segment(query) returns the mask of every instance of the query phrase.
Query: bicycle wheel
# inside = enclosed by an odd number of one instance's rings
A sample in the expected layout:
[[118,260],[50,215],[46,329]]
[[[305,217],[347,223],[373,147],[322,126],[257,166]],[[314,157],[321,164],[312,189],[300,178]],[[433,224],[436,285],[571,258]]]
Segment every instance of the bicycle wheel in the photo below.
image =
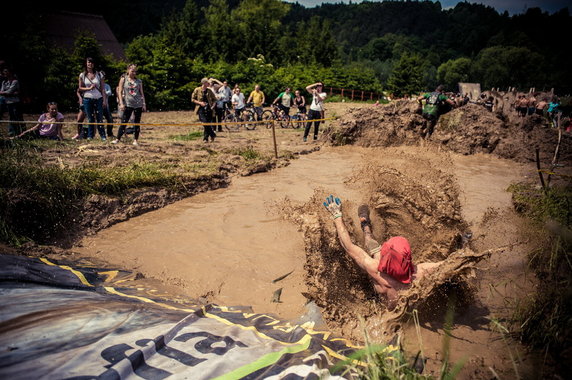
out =
[[290,116],[286,115],[282,115],[279,121],[278,122],[281,128],[289,128],[291,124],[290,120]]
[[245,110],[242,115],[242,119],[245,123],[244,125],[247,130],[253,130],[255,129],[257,124],[253,122],[257,121],[256,120],[255,115],[252,111],[248,110]]
[[291,124],[292,128],[296,129],[300,128],[300,121],[299,116],[300,115],[296,114],[292,116],[291,117]]
[[238,130],[240,126],[237,122],[236,116],[233,114],[227,114],[223,120],[225,127],[228,131],[236,131]]
[[265,110],[262,114],[262,120],[266,122],[264,124],[268,130],[270,128],[272,127],[272,122],[275,118],[274,119],[274,114],[269,110]]

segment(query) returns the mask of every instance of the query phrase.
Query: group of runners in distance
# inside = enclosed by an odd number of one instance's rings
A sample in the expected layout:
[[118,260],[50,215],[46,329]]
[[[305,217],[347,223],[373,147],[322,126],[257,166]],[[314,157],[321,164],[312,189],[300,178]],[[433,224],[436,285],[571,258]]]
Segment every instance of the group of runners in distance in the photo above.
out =
[[542,116],[547,117],[550,122],[552,127],[558,127],[561,115],[559,98],[554,95],[550,99],[546,96],[540,97],[540,93],[534,93],[532,92],[527,95],[523,94],[519,95],[512,106],[519,116],[523,117],[535,114]]

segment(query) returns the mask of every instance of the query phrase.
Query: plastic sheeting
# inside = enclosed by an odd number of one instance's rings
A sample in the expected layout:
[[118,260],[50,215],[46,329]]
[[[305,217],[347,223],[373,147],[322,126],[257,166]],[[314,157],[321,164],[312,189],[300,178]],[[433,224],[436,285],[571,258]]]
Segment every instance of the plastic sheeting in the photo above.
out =
[[187,303],[183,300],[163,295],[155,289],[141,287],[133,273],[89,267],[75,268],[42,259],[5,255],[0,255],[0,332],[0,379],[121,379],[132,378],[155,379],[271,378],[298,379],[339,378],[329,374],[328,368],[354,351],[350,343],[327,332],[313,330],[311,324],[291,325],[268,315],[250,313],[228,307]]

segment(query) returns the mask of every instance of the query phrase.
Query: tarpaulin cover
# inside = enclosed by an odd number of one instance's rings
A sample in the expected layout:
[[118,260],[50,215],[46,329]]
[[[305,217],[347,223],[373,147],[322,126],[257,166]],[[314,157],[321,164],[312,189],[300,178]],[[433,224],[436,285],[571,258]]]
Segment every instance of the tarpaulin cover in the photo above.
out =
[[316,331],[309,325],[292,325],[268,315],[250,313],[228,307],[187,303],[180,299],[166,297],[159,291],[134,285],[136,276],[129,272],[86,267],[72,267],[45,259],[6,255],[0,255],[0,379],[102,379],[139,378],[147,379],[280,378],[289,379],[335,377],[329,374],[328,368],[354,351],[355,347],[345,340],[332,336],[328,331]]

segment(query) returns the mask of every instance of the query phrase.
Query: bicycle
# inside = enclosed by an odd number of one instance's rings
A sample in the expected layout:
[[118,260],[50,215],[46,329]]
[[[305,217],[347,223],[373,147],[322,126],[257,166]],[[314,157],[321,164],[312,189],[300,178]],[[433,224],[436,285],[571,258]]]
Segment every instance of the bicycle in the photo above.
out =
[[277,104],[272,104],[272,110],[265,110],[262,115],[262,119],[268,123],[265,123],[267,129],[272,127],[272,121],[277,121],[281,128],[289,128],[291,124],[290,120],[290,116],[286,114],[284,110],[282,110]]
[[307,113],[303,112],[299,109],[298,110],[295,114],[290,117],[291,121],[292,127],[296,129],[300,128],[308,118]]
[[223,121],[225,124],[225,128],[229,131],[235,131],[239,130],[240,126],[244,126],[248,130],[252,130],[256,128],[256,124],[252,123],[255,119],[254,112],[246,107],[242,111],[238,117],[234,111],[230,109],[225,107],[225,115]]

